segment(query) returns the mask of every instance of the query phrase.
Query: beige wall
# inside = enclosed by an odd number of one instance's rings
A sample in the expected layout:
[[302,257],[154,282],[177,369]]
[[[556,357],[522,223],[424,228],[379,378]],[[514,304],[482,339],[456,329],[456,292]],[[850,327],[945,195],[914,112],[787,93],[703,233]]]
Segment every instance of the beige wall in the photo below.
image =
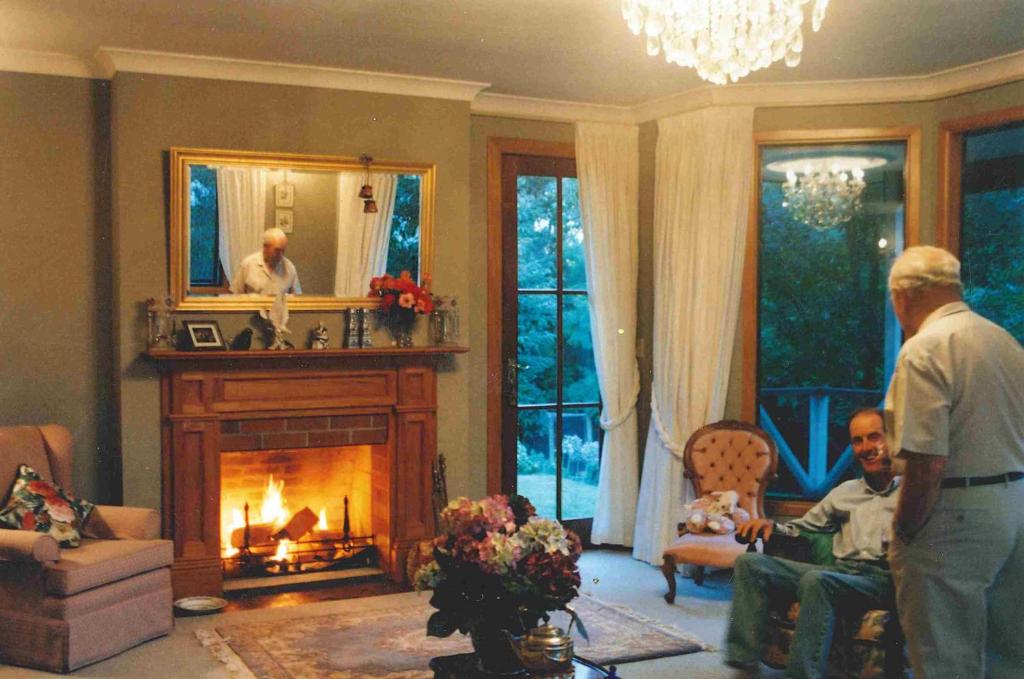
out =
[[112,476],[116,486],[117,462],[110,445],[111,384],[110,253],[107,126],[109,86],[103,81],[0,72],[0,196],[3,251],[0,267],[0,425],[54,423],[68,425],[74,438],[74,474],[77,493],[89,500],[119,501],[120,489],[107,483]]
[[[380,158],[436,163],[437,185],[434,275],[435,291],[468,300],[484,291],[470,284],[469,156],[470,120],[468,103],[322,89],[119,73],[112,85],[113,197],[116,275],[115,303],[117,358],[125,500],[131,504],[160,507],[159,391],[156,371],[139,355],[145,348],[143,300],[167,291],[167,151],[172,145],[357,156],[364,152]],[[449,457],[452,492],[468,492],[469,456],[483,447],[471,445],[471,436],[484,440],[480,428],[469,425],[484,421],[483,404],[471,398],[466,356],[459,356],[439,375],[439,450]],[[309,329],[324,316],[334,343],[341,341],[339,313],[295,313],[290,322],[296,344],[304,344]],[[251,321],[251,314],[225,314],[218,317],[226,335],[231,336]]]

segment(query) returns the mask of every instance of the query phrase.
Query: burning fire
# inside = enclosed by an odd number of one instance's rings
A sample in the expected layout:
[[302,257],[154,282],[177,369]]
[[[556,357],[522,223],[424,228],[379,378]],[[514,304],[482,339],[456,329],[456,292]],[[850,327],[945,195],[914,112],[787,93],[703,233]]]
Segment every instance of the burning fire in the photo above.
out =
[[[275,480],[273,474],[269,474],[258,511],[250,511],[250,527],[257,524],[272,526],[275,531],[284,527],[292,516],[284,494],[285,480]],[[222,517],[221,536],[223,558],[229,558],[238,554],[240,550],[232,545],[232,534],[245,528],[245,516],[243,508],[234,507]],[[287,538],[278,541],[274,559],[280,561],[293,560],[297,545]],[[326,507],[321,507],[318,514],[318,521],[312,530],[323,532],[328,530]]]
[[260,513],[262,523],[272,524],[276,527],[283,526],[288,520],[290,516],[283,494],[284,484],[283,480],[275,482],[273,474],[269,474],[267,487],[264,493]]

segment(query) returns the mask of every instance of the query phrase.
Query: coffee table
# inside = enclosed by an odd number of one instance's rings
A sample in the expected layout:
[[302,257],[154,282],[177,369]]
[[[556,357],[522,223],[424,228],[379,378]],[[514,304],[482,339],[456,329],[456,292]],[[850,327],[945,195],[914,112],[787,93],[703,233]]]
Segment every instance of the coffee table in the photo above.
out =
[[[428,665],[434,672],[434,679],[496,679],[500,677],[507,679],[541,679],[566,675],[558,675],[531,674],[525,670],[518,674],[510,675],[497,675],[481,672],[476,665],[476,656],[471,653],[434,657]],[[620,679],[613,666],[608,670],[580,658],[573,657],[573,679]]]

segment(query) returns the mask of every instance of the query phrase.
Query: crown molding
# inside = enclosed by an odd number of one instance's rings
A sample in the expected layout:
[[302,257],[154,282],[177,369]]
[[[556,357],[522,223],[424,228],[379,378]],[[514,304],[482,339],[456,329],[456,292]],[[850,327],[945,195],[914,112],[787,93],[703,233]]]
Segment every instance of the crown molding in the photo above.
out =
[[472,114],[478,115],[564,122],[588,121],[630,124],[634,122],[634,107],[595,104],[516,96],[482,92],[472,101],[470,110]]
[[0,47],[0,71],[6,71],[83,78],[91,79],[96,78],[101,79],[106,77],[102,71],[93,61],[69,54]]
[[708,85],[667,97],[639,104],[633,108],[634,122],[639,123],[709,106],[749,105],[762,107],[773,106],[817,106],[851,104],[906,103],[930,101],[1024,79],[1024,50],[992,59],[921,76],[850,80],[755,84]]
[[0,70],[73,77],[110,79],[119,71],[349,90],[466,101],[475,115],[567,122],[586,121],[637,124],[711,106],[813,106],[931,101],[1024,79],[1024,51],[920,76],[850,80],[754,84],[706,85],[629,107],[524,97],[483,92],[490,85],[486,83],[314,66],[107,47],[100,47],[93,59],[60,53],[0,47]]
[[97,49],[96,58],[110,78],[117,72],[128,72],[300,86],[468,101],[472,101],[490,83],[414,76],[306,65],[105,47]]

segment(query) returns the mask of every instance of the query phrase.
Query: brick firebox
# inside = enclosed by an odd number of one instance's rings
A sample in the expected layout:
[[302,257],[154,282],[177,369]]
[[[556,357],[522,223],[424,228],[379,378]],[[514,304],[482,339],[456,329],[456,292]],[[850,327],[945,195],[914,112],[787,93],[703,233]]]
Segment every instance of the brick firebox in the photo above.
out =
[[333,440],[343,445],[365,443],[371,448],[373,532],[384,570],[395,580],[403,580],[405,559],[410,547],[431,534],[431,464],[436,454],[436,361],[440,356],[467,351],[459,347],[427,347],[408,349],[386,348],[365,350],[210,352],[151,351],[147,355],[161,370],[163,515],[165,536],[174,540],[175,558],[172,573],[175,596],[220,595],[223,589],[220,555],[220,451],[253,445],[295,448],[323,446],[322,441]]

